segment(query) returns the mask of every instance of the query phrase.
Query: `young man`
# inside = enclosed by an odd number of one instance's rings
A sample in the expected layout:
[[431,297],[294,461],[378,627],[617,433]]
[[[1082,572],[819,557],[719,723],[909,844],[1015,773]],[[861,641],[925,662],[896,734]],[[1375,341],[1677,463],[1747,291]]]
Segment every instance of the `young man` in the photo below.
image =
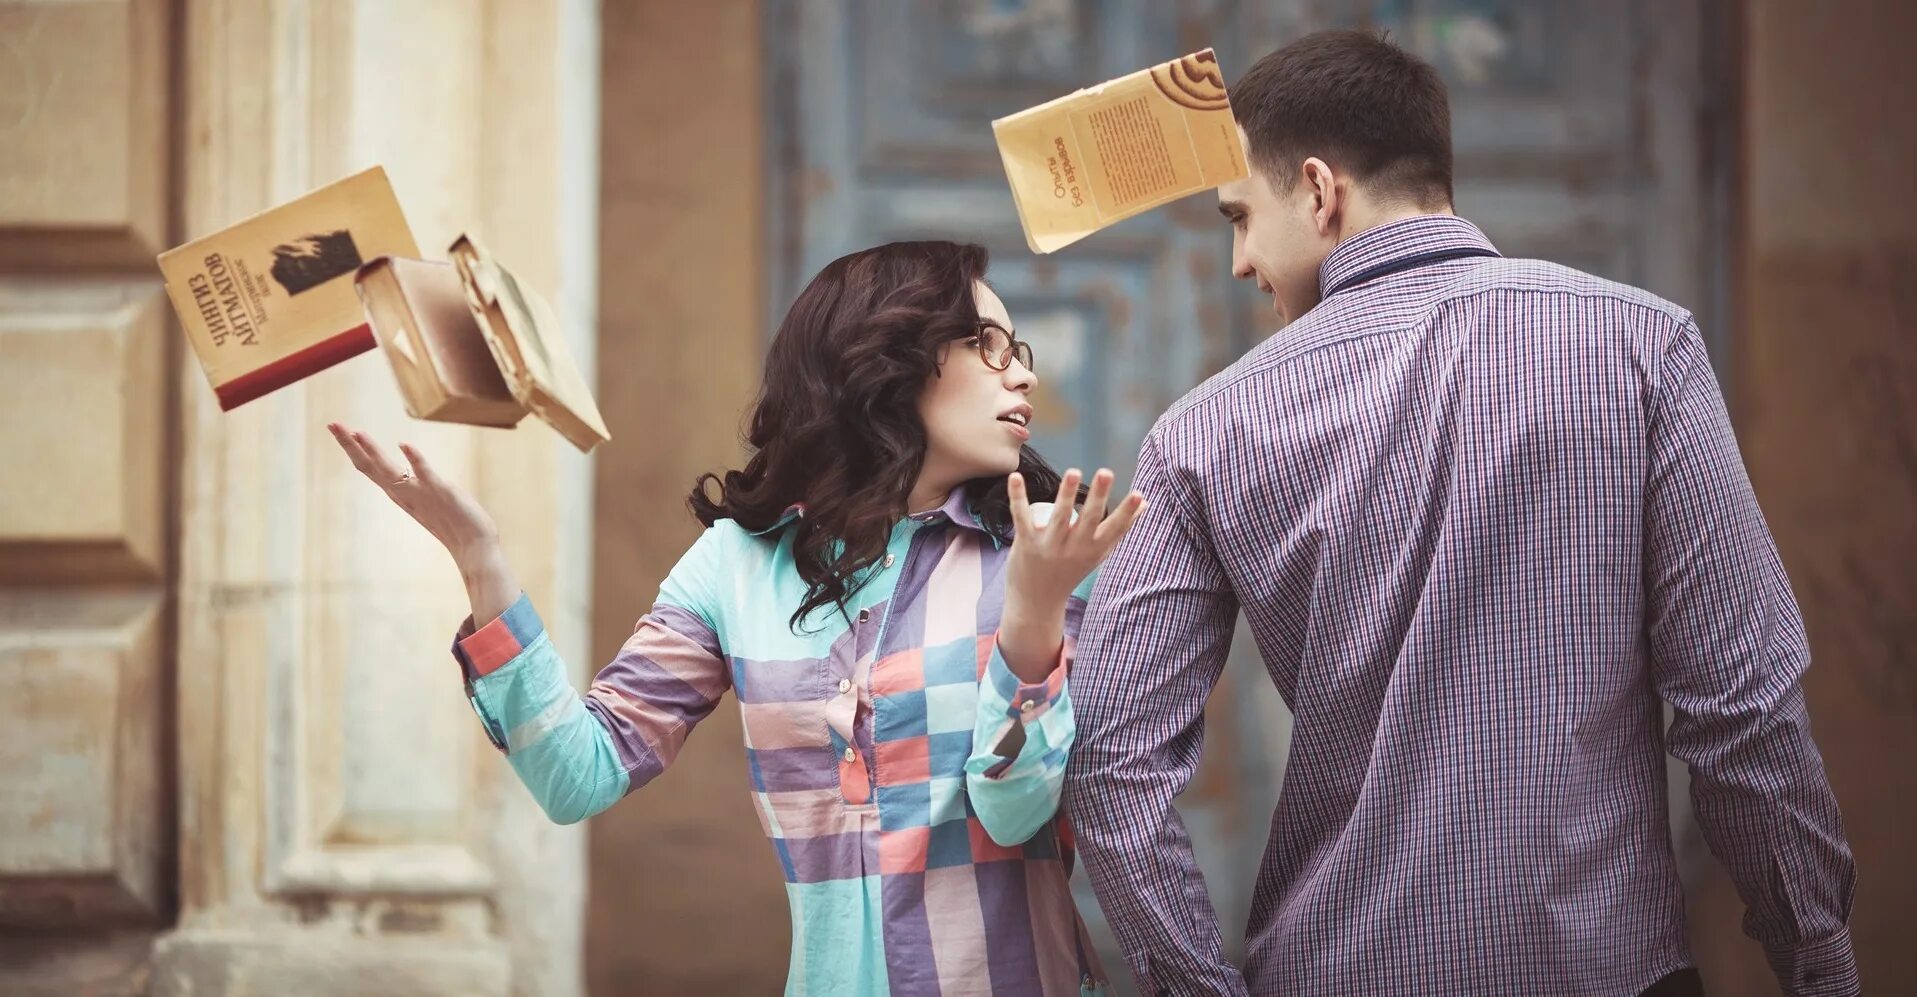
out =
[[[1263,59],[1231,90],[1253,171],[1220,191],[1220,208],[1234,229],[1234,276],[1257,282],[1290,325],[1168,411],[1143,444],[1136,483],[1152,504],[1108,564],[1086,620],[1072,679],[1081,737],[1071,760],[1066,800],[1092,880],[1135,974],[1150,994],[1699,994],[1668,831],[1663,750],[1689,763],[1698,821],[1750,907],[1746,921],[1788,994],[1853,994],[1859,989],[1847,931],[1855,870],[1800,692],[1809,655],[1799,613],[1743,468],[1704,346],[1690,313],[1647,293],[1544,262],[1504,259],[1475,226],[1453,215],[1447,92],[1433,68],[1374,35],[1341,31],[1307,37]],[[1204,710],[1241,606],[1296,721],[1291,758],[1254,895],[1243,971],[1224,963],[1216,920],[1173,805],[1200,758]],[[1660,698],[1675,707],[1675,724],[1663,733]]]

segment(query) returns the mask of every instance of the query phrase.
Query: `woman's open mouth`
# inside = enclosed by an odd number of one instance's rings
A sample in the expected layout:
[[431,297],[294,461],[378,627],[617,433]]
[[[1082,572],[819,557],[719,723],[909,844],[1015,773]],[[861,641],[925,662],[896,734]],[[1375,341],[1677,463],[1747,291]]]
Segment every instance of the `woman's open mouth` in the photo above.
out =
[[1031,435],[1029,428],[1031,413],[1028,406],[1022,406],[998,417],[998,421],[1011,427],[1014,434],[1022,441],[1030,439]]

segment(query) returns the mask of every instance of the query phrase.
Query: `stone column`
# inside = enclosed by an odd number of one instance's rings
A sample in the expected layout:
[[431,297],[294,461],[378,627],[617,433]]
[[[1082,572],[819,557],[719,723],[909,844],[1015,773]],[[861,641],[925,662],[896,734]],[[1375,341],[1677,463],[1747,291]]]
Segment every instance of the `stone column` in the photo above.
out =
[[[579,992],[583,835],[549,825],[478,730],[446,648],[466,603],[455,569],[436,543],[355,473],[323,429],[335,419],[422,447],[445,473],[474,487],[497,517],[520,575],[576,667],[586,638],[590,465],[535,418],[510,433],[409,421],[383,358],[369,354],[225,414],[192,368],[183,372],[178,665],[180,920],[155,951],[153,983],[158,994],[563,994]],[[469,229],[560,306],[590,371],[592,266],[591,208],[595,74],[596,11],[590,0],[358,0],[185,0],[179,58],[183,237],[192,238],[376,162],[388,170],[424,254],[437,259],[456,232]]]

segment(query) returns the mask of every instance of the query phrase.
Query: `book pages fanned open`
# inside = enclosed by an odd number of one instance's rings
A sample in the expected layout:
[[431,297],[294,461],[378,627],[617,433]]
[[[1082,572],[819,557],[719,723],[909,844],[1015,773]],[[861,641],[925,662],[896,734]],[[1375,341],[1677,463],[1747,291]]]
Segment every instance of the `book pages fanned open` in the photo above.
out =
[[448,252],[461,277],[468,303],[514,396],[583,452],[610,438],[590,388],[567,347],[561,326],[545,300],[503,266],[469,233],[455,239]]

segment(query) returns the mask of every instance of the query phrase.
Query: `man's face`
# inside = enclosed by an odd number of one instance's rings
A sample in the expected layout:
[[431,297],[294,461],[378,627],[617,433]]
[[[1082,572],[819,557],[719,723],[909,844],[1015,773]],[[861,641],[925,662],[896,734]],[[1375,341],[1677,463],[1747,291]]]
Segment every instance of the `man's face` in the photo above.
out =
[[1248,177],[1222,185],[1218,190],[1220,211],[1233,227],[1233,276],[1256,281],[1261,291],[1271,295],[1274,311],[1286,322],[1293,321],[1319,302],[1319,267],[1337,242],[1319,223],[1317,188],[1301,176],[1295,178],[1288,193],[1280,194],[1283,184],[1266,175],[1254,161]]

